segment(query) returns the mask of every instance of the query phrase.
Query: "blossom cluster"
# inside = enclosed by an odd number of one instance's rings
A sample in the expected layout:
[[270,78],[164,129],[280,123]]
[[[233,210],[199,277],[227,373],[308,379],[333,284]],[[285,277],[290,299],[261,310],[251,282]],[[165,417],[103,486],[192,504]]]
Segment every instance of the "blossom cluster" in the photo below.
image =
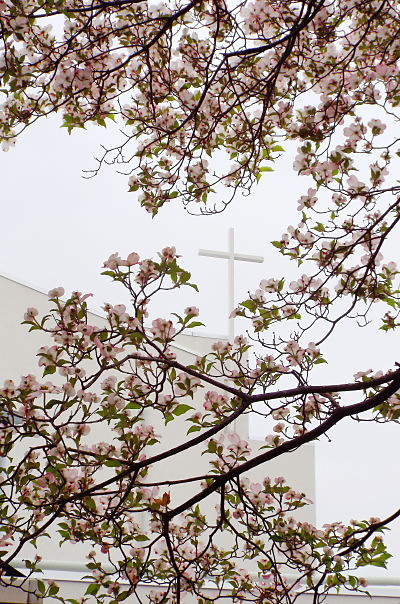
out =
[[[156,604],[172,603],[185,592],[204,600],[211,579],[217,589],[228,589],[231,598],[246,598],[255,604],[263,597],[276,604],[284,592],[292,597],[321,587],[322,594],[341,585],[359,591],[365,581],[343,574],[368,563],[385,565],[388,555],[379,533],[384,523],[376,519],[344,525],[336,523],[320,528],[296,518],[297,510],[311,503],[305,494],[287,485],[283,477],[246,475],[246,470],[305,442],[313,428],[328,423],[341,405],[341,392],[349,387],[338,384],[338,392],[303,387],[309,375],[323,359],[320,346],[297,336],[282,338],[255,359],[249,358],[250,343],[257,331],[235,338],[234,342],[214,341],[208,354],[198,357],[188,365],[182,364],[173,352],[175,337],[192,326],[199,309],[191,305],[173,320],[151,317],[151,299],[160,291],[187,285],[190,275],[177,264],[176,249],[164,247],[157,260],[140,258],[134,252],[125,259],[114,253],[105,263],[105,274],[128,288],[132,304],[104,304],[104,319],[90,320],[87,295],[75,291],[68,297],[61,286],[49,291],[50,312],[42,317],[38,310],[29,306],[23,318],[26,325],[47,335],[51,342],[38,350],[38,364],[45,377],[54,375],[53,382],[27,375],[19,381],[6,380],[0,390],[0,449],[9,462],[0,468],[0,482],[7,505],[0,507],[3,528],[0,544],[11,560],[17,544],[30,543],[32,533],[38,546],[49,532],[63,542],[91,544],[87,567],[92,580],[86,595],[115,599],[134,594],[141,582],[163,584],[148,597]],[[263,279],[257,296],[252,296],[245,307],[250,312],[268,304],[266,296],[282,297],[274,312],[278,326],[286,294],[293,298],[286,319],[297,316],[296,300],[321,287],[304,276],[289,283],[289,295],[282,279]],[[383,395],[385,384],[400,378],[396,371],[385,374],[369,370],[355,374],[352,386],[366,391],[365,412],[372,408],[374,397]],[[270,417],[275,424],[257,452],[235,420],[252,411]],[[385,396],[373,411],[378,421],[398,421],[400,414],[398,393]],[[194,451],[206,461],[202,475],[186,461]],[[392,280],[398,268],[390,262],[381,267],[382,279]],[[307,581],[291,583],[281,572],[288,566]],[[57,597],[57,585],[40,583],[39,593]],[[174,444],[166,449],[164,436],[171,421]],[[184,459],[189,475],[176,477],[173,471]],[[104,564],[105,559],[117,570],[111,576]],[[288,380],[293,380],[297,387],[285,389]],[[36,559],[29,568],[34,571],[39,563]],[[319,584],[321,574],[326,575],[326,582]]]
[[[140,201],[153,214],[165,203],[179,196],[184,202],[206,202],[220,186],[249,188],[270,166],[264,164],[278,157],[283,150],[277,142],[279,137],[297,139],[301,145],[294,169],[313,177],[318,187],[346,176],[349,195],[363,194],[368,188],[348,171],[352,169],[351,153],[387,134],[387,124],[377,115],[364,124],[362,107],[373,104],[392,114],[398,98],[397,33],[397,6],[386,4],[366,14],[363,2],[353,2],[349,13],[348,1],[340,0],[333,9],[320,5],[305,18],[305,9],[295,2],[254,0],[221,11],[209,0],[198,10],[194,3],[123,5],[107,4],[98,9],[95,19],[74,0],[62,1],[49,13],[44,6],[25,0],[16,4],[4,0],[1,5],[2,31],[0,51],[0,77],[7,95],[0,108],[0,135],[5,151],[14,145],[19,133],[41,116],[61,111],[64,125],[69,131],[90,121],[103,126],[118,115],[126,129],[127,139],[114,155],[106,152],[105,161],[123,161],[123,150],[130,141],[136,140],[135,160],[129,179],[130,191],[141,190]],[[312,147],[328,140],[340,126],[343,138],[328,158],[319,159]],[[300,199],[299,208],[311,209],[319,196],[313,187]],[[371,181],[376,188],[384,180],[386,167],[373,162]],[[230,165],[219,170],[212,159],[223,149],[230,158]],[[292,41],[288,58],[281,60],[287,37]],[[301,97],[310,88],[315,95],[314,105]],[[269,39],[277,41],[272,46],[264,43]],[[339,26],[346,19],[346,32]],[[172,27],[164,28],[166,18]]]

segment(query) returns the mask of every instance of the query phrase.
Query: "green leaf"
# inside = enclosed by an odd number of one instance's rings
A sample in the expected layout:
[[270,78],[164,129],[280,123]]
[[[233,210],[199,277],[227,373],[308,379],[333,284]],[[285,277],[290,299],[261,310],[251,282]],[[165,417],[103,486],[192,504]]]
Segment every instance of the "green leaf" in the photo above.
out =
[[93,498],[91,497],[85,497],[83,500],[84,505],[86,505],[86,507],[93,511],[96,511],[97,509],[96,504]]
[[43,581],[39,580],[37,580],[37,586],[40,593],[43,594],[46,592],[46,587]]
[[49,596],[53,596],[58,593],[60,587],[54,584],[52,586],[51,584],[48,594]]
[[179,416],[187,412],[188,411],[193,409],[194,408],[190,406],[185,404],[180,404],[174,409],[173,413],[175,416]]
[[141,407],[141,405],[135,402],[132,402],[125,406],[126,409],[140,409]]
[[217,449],[217,444],[214,440],[210,440],[208,443],[208,446],[207,451],[210,453],[216,453]]
[[127,590],[120,592],[117,597],[117,601],[122,601],[126,599],[130,594],[130,590]]
[[93,583],[89,585],[86,590],[85,595],[96,595],[99,590],[100,587],[101,586],[95,583]]
[[195,322],[192,322],[185,327],[190,328],[191,328],[199,326],[204,326],[204,324],[203,323],[198,321],[193,321]]
[[192,426],[188,429],[187,434],[200,431],[201,429],[201,427],[197,425],[194,425]]
[[52,365],[48,365],[43,372],[43,376],[51,374],[54,374],[56,371],[56,366]]
[[394,300],[390,298],[385,298],[384,300],[387,304],[393,308],[395,308],[396,304]]
[[104,271],[100,274],[103,275],[113,277],[115,276],[115,273],[111,271]]
[[121,462],[120,462],[117,460],[108,460],[104,462],[104,465],[108,467],[121,467]]
[[372,565],[379,567],[386,568],[387,566],[387,560],[391,558],[393,556],[387,552],[383,552],[380,556],[375,557],[371,562]]
[[141,534],[139,535],[135,535],[134,538],[136,541],[140,541],[141,542],[149,540],[149,538],[145,535]]
[[254,312],[256,308],[256,305],[254,301],[252,300],[247,300],[245,301],[240,303],[240,306],[244,307],[251,311],[252,312]]
[[166,426],[169,422],[173,421],[174,417],[171,413],[169,413],[165,415],[164,420]]

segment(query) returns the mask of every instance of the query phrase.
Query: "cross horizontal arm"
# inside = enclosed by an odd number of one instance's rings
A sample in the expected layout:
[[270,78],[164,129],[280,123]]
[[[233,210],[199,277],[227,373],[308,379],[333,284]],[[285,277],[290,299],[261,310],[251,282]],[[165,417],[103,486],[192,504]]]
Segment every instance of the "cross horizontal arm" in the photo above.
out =
[[[228,252],[208,250],[204,249],[199,249],[199,255],[204,256],[219,258],[228,259],[229,261],[230,255]],[[249,255],[245,254],[241,254],[235,253],[234,256],[234,260],[246,261],[251,262],[262,263],[264,260],[264,258],[260,256]]]

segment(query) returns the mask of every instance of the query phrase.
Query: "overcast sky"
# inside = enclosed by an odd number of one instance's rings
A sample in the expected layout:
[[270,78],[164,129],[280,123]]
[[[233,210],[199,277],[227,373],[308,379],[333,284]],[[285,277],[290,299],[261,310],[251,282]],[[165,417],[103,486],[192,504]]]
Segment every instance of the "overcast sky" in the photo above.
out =
[[[82,169],[92,169],[101,142],[109,143],[115,134],[111,130],[93,129],[89,132],[76,131],[70,137],[55,118],[39,123],[22,136],[15,149],[0,155],[2,206],[2,225],[0,243],[0,272],[45,291],[61,284],[67,291],[76,290],[95,293],[93,309],[99,309],[104,302],[128,302],[120,290],[100,274],[102,262],[116,250],[123,255],[135,250],[142,256],[150,256],[166,245],[174,245],[183,256],[182,264],[192,272],[192,278],[200,287],[200,295],[191,289],[173,294],[154,307],[154,316],[165,316],[171,311],[180,311],[189,304],[199,305],[206,332],[223,336],[227,333],[227,310],[228,298],[226,261],[197,256],[199,248],[227,250],[229,226],[235,228],[236,252],[265,256],[264,265],[236,262],[236,302],[244,299],[247,291],[256,289],[261,278],[282,275],[287,265],[268,242],[280,236],[289,223],[296,224],[296,200],[308,185],[304,178],[299,180],[291,170],[291,160],[283,159],[273,173],[265,174],[251,197],[238,197],[224,213],[211,217],[191,217],[177,204],[164,208],[154,220],[136,203],[134,194],[127,193],[127,178],[117,174],[114,168],[106,169],[94,179],[82,179]],[[382,516],[392,513],[400,503],[397,466],[400,450],[397,426],[357,425],[351,422],[333,432],[332,443],[323,442],[318,449],[317,477],[319,521],[323,522],[356,517]],[[371,368],[389,368],[395,357],[395,340],[382,332],[373,338],[367,329],[350,336],[344,327],[328,350],[329,366],[321,368],[321,381],[344,381],[350,379],[354,370]],[[396,529],[390,539],[394,549],[399,550],[398,541],[400,531]],[[399,557],[390,572],[400,575]],[[261,437],[262,429],[253,426],[254,434]]]

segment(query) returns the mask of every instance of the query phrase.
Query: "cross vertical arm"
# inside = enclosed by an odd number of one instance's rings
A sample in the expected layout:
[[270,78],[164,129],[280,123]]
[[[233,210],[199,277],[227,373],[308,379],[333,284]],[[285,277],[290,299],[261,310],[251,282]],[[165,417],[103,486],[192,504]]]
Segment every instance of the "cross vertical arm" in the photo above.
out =
[[235,260],[250,262],[263,263],[264,257],[251,255],[234,253],[234,229],[230,227],[228,234],[228,252],[203,249],[199,249],[199,255],[215,258],[220,258],[228,260],[228,303],[229,307],[228,312],[228,338],[230,342],[233,342],[235,333],[234,330],[234,317],[229,317],[235,307],[235,295],[234,264]]

